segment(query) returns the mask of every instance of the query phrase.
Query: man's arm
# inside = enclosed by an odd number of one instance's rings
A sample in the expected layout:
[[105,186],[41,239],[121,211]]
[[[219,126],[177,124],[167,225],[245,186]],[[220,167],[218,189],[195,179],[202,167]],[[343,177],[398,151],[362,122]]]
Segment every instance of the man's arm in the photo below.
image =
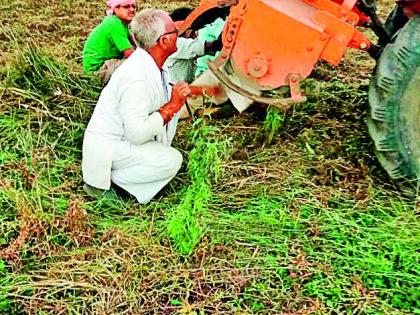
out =
[[128,49],[127,49],[123,51],[123,54],[125,58],[128,58],[135,50],[133,47]]
[[131,34],[129,34],[129,42],[131,43],[132,47],[125,50],[123,52],[124,57],[127,58],[135,51],[136,44],[135,43],[134,36]]
[[205,53],[205,41],[202,40],[179,37],[177,40],[177,51],[173,54],[172,54],[170,58],[179,59],[189,59],[204,55]]
[[223,45],[222,40],[222,36],[220,35],[216,40],[212,41],[206,41],[205,44],[205,55],[214,55],[219,51],[222,49]]
[[134,52],[135,48],[132,43],[132,36],[124,29],[118,25],[108,34],[110,35],[110,39],[113,43],[117,49],[118,51],[122,52],[124,57],[127,58]]
[[120,100],[120,106],[119,111],[122,116],[125,137],[131,142],[135,144],[142,144],[149,141],[154,140],[156,136],[161,136],[163,129],[163,120],[159,112],[154,112],[153,104],[158,96],[151,92],[150,86],[147,82],[139,80],[127,83],[125,83],[118,96]]
[[157,111],[153,112],[154,98],[158,96],[150,94],[149,85],[143,81],[135,81],[126,85],[119,96],[121,100],[120,111],[123,118],[124,129],[126,138],[131,142],[137,144],[141,144],[155,139],[156,136],[161,136],[164,124],[171,120],[174,115],[180,110],[190,92],[188,84],[184,82],[179,82],[173,86],[172,92],[170,100]]
[[191,91],[188,84],[183,81],[180,81],[175,84],[172,89],[171,99],[165,104],[160,108],[159,112],[162,117],[165,124],[169,122],[173,117],[182,107]]

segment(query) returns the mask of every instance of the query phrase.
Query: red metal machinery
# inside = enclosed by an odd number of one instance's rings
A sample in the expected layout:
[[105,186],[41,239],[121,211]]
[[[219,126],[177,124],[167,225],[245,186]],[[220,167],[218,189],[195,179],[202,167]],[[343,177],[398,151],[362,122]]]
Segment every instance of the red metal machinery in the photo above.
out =
[[197,9],[192,12],[180,27],[181,33],[189,29],[196,19],[206,12],[215,8],[230,7],[230,12],[223,33],[223,48],[219,57],[214,63],[218,69],[230,59],[236,72],[253,81],[263,90],[272,89],[287,85],[291,88],[291,101],[298,101],[302,99],[299,87],[300,80],[309,76],[319,59],[324,60],[334,65],[338,65],[348,47],[365,50],[370,47],[370,41],[360,32],[356,28],[359,22],[359,14],[353,11],[357,0],[214,0],[203,0]]
[[[369,87],[368,129],[375,146],[375,152],[380,163],[392,178],[404,178],[420,180],[420,102],[418,90],[420,79],[420,0],[396,0],[397,6],[392,10],[385,24],[377,17],[375,1],[367,0],[202,0],[200,6],[192,12],[181,26],[181,32],[190,28],[197,29],[214,14],[228,17],[222,34],[223,46],[220,56],[213,63],[209,63],[210,72],[206,72],[194,82],[222,102],[228,98],[240,112],[254,101],[271,105],[285,111],[293,104],[305,99],[300,92],[300,81],[308,77],[319,60],[323,60],[337,67],[348,47],[365,50],[378,62]],[[282,86],[290,86],[290,97],[279,99],[262,97],[260,91],[274,89]],[[374,46],[355,26],[365,25],[371,28],[377,36],[378,41]]]

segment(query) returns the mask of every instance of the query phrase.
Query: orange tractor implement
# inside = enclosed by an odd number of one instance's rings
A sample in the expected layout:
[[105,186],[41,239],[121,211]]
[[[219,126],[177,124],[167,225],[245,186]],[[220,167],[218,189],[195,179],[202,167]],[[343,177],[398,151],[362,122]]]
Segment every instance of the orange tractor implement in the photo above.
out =
[[281,86],[289,85],[292,91],[291,96],[293,100],[298,101],[303,98],[296,87],[300,80],[310,75],[318,60],[324,60],[337,66],[349,47],[367,50],[370,46],[370,41],[356,29],[359,19],[359,15],[352,11],[356,1],[344,1],[341,5],[328,0],[253,0],[233,2],[229,0],[205,0],[186,20],[180,28],[181,33],[189,29],[194,20],[207,11],[215,8],[231,6],[230,13],[223,34],[223,48],[219,57],[214,63],[217,69],[229,60],[233,63],[235,70],[254,82],[264,90],[277,88]]
[[[234,106],[241,112],[253,102],[264,103],[285,111],[294,103],[306,100],[300,90],[300,81],[309,76],[319,60],[323,60],[335,66],[339,65],[348,47],[367,51],[378,63],[369,92],[369,116],[368,125],[370,134],[374,141],[375,150],[382,165],[392,178],[420,178],[420,98],[417,90],[420,86],[420,0],[398,0],[396,7],[384,25],[377,16],[375,1],[371,0],[202,0],[200,4],[185,20],[180,27],[180,36],[189,29],[197,30],[218,17],[227,17],[222,36],[223,47],[218,58],[209,64],[210,72],[204,74],[192,83],[198,86],[205,86],[208,94],[219,94],[222,88],[225,92],[225,98],[219,98],[221,102],[229,98]],[[262,96],[262,91],[275,89],[282,86],[290,86],[290,97],[277,100]],[[378,37],[378,44],[372,44],[366,36],[357,29],[358,26],[369,26]]]

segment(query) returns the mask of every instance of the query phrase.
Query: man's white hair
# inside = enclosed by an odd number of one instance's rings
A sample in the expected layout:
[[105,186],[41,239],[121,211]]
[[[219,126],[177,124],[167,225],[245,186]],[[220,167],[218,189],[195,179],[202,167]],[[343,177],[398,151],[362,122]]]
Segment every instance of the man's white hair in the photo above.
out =
[[144,49],[148,49],[154,46],[158,40],[165,32],[165,22],[162,18],[162,13],[166,12],[161,10],[149,8],[148,9],[144,9],[138,12],[132,20],[130,24],[131,31],[134,36],[137,46]]

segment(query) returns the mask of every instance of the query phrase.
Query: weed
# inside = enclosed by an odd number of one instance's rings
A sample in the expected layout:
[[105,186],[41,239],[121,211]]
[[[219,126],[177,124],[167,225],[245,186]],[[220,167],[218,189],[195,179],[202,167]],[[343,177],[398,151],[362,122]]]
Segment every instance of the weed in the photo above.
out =
[[266,138],[266,142],[267,144],[271,144],[273,140],[274,135],[278,132],[282,126],[285,119],[285,113],[281,113],[279,110],[274,107],[269,107],[267,111],[267,113],[263,126],[263,132]]
[[180,204],[175,209],[171,211],[168,217],[168,232],[174,243],[175,249],[186,255],[190,254],[197,244],[203,232],[203,228],[199,224],[199,217],[205,214],[208,204],[211,200],[212,196],[211,183],[217,183],[222,174],[222,170],[221,165],[223,160],[229,153],[227,139],[219,140],[215,139],[219,131],[214,127],[208,126],[203,118],[195,122],[189,136],[194,146],[189,155],[188,170],[191,179],[191,183],[185,192],[183,199]]
[[[180,122],[176,146],[189,156],[186,173],[182,171],[168,186],[160,198],[141,206],[132,201],[87,201],[81,189],[81,147],[84,129],[90,116],[100,88],[93,79],[81,76],[80,52],[87,33],[100,21],[104,6],[100,2],[72,1],[42,1],[41,6],[18,0],[4,5],[0,11],[3,27],[0,31],[0,134],[0,286],[0,314],[106,314],[175,314],[416,314],[419,309],[419,253],[418,192],[402,192],[380,172],[371,155],[363,121],[366,98],[366,80],[373,65],[361,54],[346,60],[337,69],[322,63],[315,73],[319,80],[308,79],[305,83],[307,102],[297,105],[284,118],[275,114],[266,123],[266,142],[273,135],[270,146],[254,140],[263,124],[248,112],[223,120]],[[155,3],[163,8],[174,8],[176,3]],[[233,148],[240,154],[230,155]]]

